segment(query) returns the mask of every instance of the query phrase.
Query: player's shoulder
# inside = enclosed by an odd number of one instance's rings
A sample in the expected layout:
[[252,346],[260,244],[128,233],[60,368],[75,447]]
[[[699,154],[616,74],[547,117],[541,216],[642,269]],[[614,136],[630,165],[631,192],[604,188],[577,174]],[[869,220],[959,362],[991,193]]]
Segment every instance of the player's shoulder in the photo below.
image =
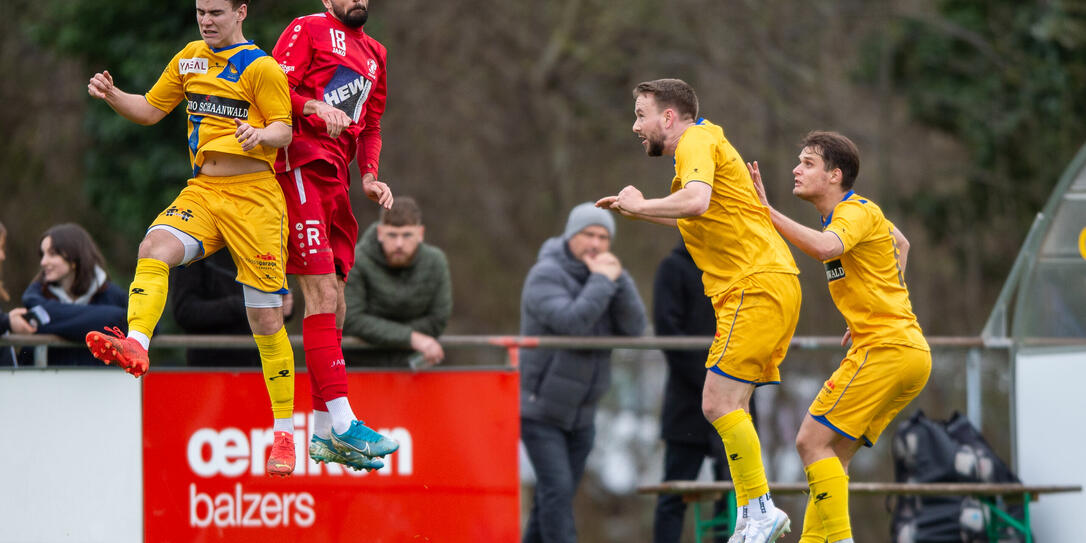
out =
[[848,213],[855,213],[877,217],[883,217],[881,209],[875,202],[868,198],[852,192],[835,206],[835,213],[841,212]]
[[326,12],[319,12],[301,16],[296,18],[288,25],[287,30],[296,33],[304,30],[307,31],[313,28],[321,28],[329,26],[330,23],[325,15]]
[[379,55],[382,60],[387,57],[387,49],[384,45],[367,33],[363,32],[362,36],[364,41]]
[[207,46],[206,42],[201,39],[188,42],[179,52],[180,55],[185,56],[189,56],[201,54],[210,55],[212,52],[209,46]]

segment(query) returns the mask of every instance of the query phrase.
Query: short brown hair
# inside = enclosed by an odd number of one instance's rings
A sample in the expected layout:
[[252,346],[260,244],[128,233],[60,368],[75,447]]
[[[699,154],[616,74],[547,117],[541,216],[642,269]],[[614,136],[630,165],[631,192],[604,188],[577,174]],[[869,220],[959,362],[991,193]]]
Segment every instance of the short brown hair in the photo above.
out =
[[379,219],[382,224],[395,227],[422,225],[422,216],[421,211],[415,200],[411,197],[407,196],[399,196],[395,198],[391,209],[381,209]]
[[846,190],[851,190],[857,177],[860,163],[858,148],[850,139],[840,133],[829,131],[812,131],[806,135],[801,144],[801,148],[810,148],[824,160],[826,172],[835,169],[840,169],[842,173],[841,187]]
[[699,107],[698,100],[692,86],[679,79],[660,79],[639,83],[632,92],[635,98],[643,94],[651,95],[661,109],[668,108],[674,109],[682,116],[694,119],[698,118]]
[[[85,295],[95,281],[97,268],[105,266],[103,258],[97,246],[89,234],[80,225],[73,223],[64,223],[49,228],[41,237],[39,241],[39,253],[40,251],[40,242],[48,236],[51,240],[51,246],[54,251],[72,265],[75,276],[71,289],[71,294],[78,296]],[[44,271],[40,271],[35,280],[46,286]]]
[[242,5],[248,5],[250,2],[250,0],[229,0],[230,3],[233,10],[236,11]]

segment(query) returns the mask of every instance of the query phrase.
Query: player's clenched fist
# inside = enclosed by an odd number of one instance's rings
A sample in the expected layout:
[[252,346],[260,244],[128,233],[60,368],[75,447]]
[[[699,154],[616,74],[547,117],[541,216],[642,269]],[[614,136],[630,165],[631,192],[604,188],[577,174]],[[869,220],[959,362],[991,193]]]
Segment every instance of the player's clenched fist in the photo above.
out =
[[94,75],[90,80],[88,86],[88,92],[92,97],[100,99],[106,99],[109,94],[115,89],[112,77],[107,70]]
[[254,127],[249,124],[238,119],[235,119],[235,124],[237,128],[235,134],[237,141],[242,144],[243,151],[250,151],[263,142],[263,131]]

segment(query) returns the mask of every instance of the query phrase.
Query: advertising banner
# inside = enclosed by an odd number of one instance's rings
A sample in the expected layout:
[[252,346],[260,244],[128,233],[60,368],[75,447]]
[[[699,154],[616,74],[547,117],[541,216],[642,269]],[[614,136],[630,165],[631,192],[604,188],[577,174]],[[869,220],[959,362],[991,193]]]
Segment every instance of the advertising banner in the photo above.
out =
[[143,379],[143,446],[145,535],[148,542],[199,542],[220,541],[266,543],[278,541],[365,542],[514,542],[519,540],[519,491],[517,453],[519,434],[517,373],[511,371],[353,372],[348,374],[352,409],[369,427],[400,442],[400,450],[384,459],[385,467],[375,472],[357,472],[335,464],[316,464],[307,455],[311,423],[310,381],[304,372],[296,377],[295,410],[297,466],[291,478],[268,477],[264,467],[273,439],[270,405],[260,372],[149,372]]

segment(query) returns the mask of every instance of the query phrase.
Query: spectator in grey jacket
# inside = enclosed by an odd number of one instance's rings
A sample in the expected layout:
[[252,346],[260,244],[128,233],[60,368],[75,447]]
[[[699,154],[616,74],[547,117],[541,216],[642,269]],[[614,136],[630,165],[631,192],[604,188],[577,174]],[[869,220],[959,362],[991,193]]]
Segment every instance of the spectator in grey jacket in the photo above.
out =
[[[572,504],[595,434],[594,419],[597,403],[610,385],[610,351],[577,349],[523,349],[521,353],[521,436],[537,477],[533,504],[523,540],[527,543],[576,542]],[[521,334],[528,336],[558,335],[565,336],[638,336],[646,326],[645,309],[633,281],[609,249],[616,230],[612,215],[589,202],[578,205],[570,213],[563,235],[546,240],[540,250],[538,260],[527,276],[522,294],[521,313]]]
[[444,330],[452,309],[451,279],[446,257],[440,249],[424,243],[425,229],[418,204],[411,197],[397,197],[391,209],[381,209],[379,220],[367,229],[356,247],[356,263],[349,273],[345,289],[346,312],[344,334],[356,336],[383,349],[345,351],[345,357],[349,363],[365,366],[406,367],[413,355],[429,365],[440,363],[444,358],[443,349],[436,339]]

